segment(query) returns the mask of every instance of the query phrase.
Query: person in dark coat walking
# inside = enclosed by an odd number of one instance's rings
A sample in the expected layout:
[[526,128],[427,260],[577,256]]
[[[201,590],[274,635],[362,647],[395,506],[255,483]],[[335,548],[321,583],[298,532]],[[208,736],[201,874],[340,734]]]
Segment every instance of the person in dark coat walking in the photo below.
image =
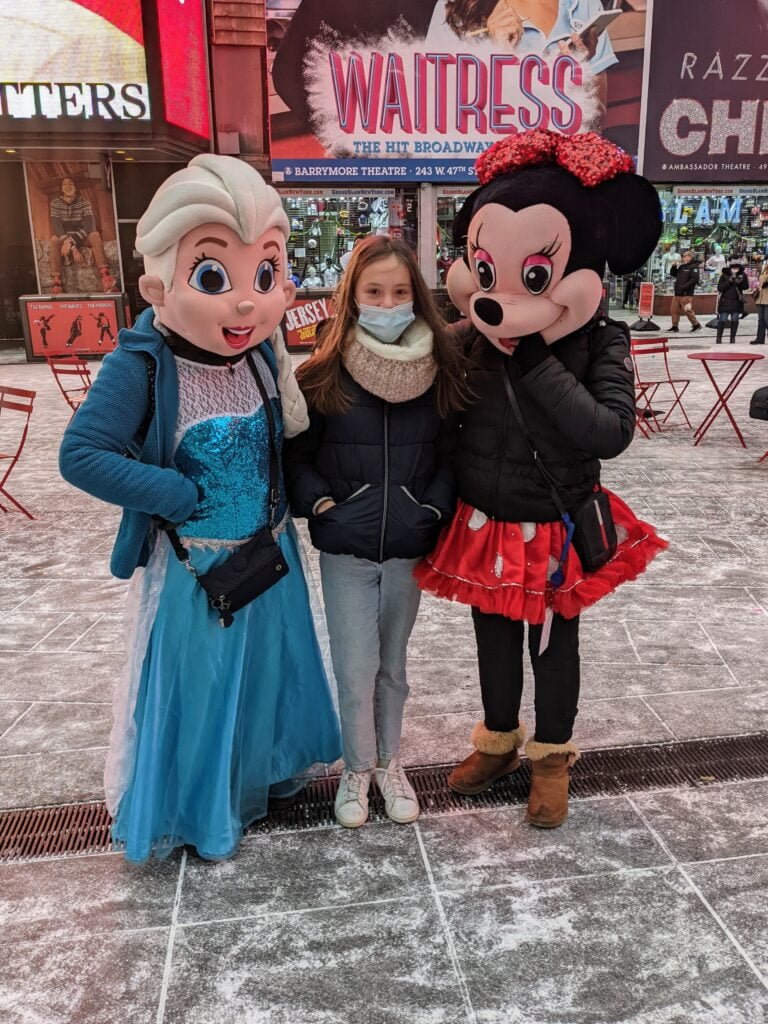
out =
[[416,819],[419,805],[398,758],[404,704],[407,697],[406,648],[419,606],[420,591],[412,574],[418,561],[432,549],[442,528],[450,521],[455,503],[453,460],[456,438],[455,415],[465,395],[463,360],[449,339],[409,247],[401,241],[374,235],[357,244],[335,298],[336,316],[329,322],[311,358],[296,373],[310,409],[310,429],[285,445],[285,474],[293,514],[307,518],[312,542],[320,551],[320,568],[333,665],[338,684],[345,766],[336,799],[336,819],[345,827],[358,827],[367,820],[369,787],[372,775],[383,795],[389,818],[402,824]]
[[743,293],[749,289],[749,283],[742,264],[732,260],[729,265],[723,269],[717,287],[719,295],[717,310],[717,326],[716,343],[721,345],[726,324],[730,323],[730,343],[734,345],[737,335],[739,322],[744,312],[744,300]]
[[657,244],[661,223],[658,195],[648,181],[634,174],[631,157],[593,132],[569,138],[538,129],[495,144],[478,160],[480,187],[468,198],[454,226],[454,245],[467,247],[465,259],[455,263],[448,275],[448,293],[468,319],[458,330],[469,351],[468,383],[474,399],[461,417],[457,463],[458,502],[455,518],[416,574],[421,586],[430,593],[470,605],[476,634],[484,717],[470,736],[475,750],[448,777],[450,787],[463,795],[483,792],[497,779],[516,770],[526,731],[519,717],[523,686],[522,661],[525,623],[535,682],[535,733],[525,746],[533,768],[527,818],[532,825],[549,828],[561,825],[567,816],[569,767],[580,754],[572,739],[580,686],[578,633],[580,612],[643,571],[666,544],[615,495],[600,491],[600,459],[617,457],[631,442],[635,426],[634,379],[627,326],[598,315],[605,264],[617,275],[632,272],[646,261]]
[[692,332],[700,330],[702,326],[697,319],[693,310],[692,298],[699,283],[699,269],[692,252],[689,250],[683,253],[681,264],[672,265],[670,273],[674,280],[674,294],[671,304],[670,310],[672,321],[671,332],[678,332],[681,313],[685,314],[692,326]]

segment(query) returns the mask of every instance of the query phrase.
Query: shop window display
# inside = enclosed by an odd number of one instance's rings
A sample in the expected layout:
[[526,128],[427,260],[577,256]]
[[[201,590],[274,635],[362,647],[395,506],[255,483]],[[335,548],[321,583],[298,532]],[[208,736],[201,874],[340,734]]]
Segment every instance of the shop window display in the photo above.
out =
[[456,249],[453,244],[453,224],[467,197],[473,192],[473,187],[456,187],[441,190],[437,196],[436,264],[437,268],[437,288],[444,289],[448,271],[452,263],[463,255],[463,249]]
[[744,265],[751,287],[755,286],[761,265],[768,256],[768,188],[732,187],[724,186],[698,192],[680,187],[660,191],[664,220],[664,228],[660,243],[650,263],[650,277],[659,295],[672,294],[674,283],[670,270],[687,250],[692,250],[699,267],[700,283],[697,294],[716,293],[718,277],[726,261],[735,259]]
[[357,239],[374,233],[402,239],[415,251],[418,240],[418,196],[416,187],[400,189],[390,188],[325,189],[314,191],[303,189],[282,190],[281,198],[292,228],[287,250],[291,273],[298,287],[307,291],[333,291],[345,269]]

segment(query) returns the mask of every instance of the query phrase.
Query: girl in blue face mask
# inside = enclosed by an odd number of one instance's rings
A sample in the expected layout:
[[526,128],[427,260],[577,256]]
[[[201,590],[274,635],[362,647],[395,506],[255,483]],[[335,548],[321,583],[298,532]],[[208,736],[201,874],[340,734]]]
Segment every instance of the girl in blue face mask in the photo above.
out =
[[412,573],[451,517],[454,507],[453,456],[456,426],[454,416],[462,406],[465,395],[463,359],[444,334],[444,326],[410,249],[401,241],[373,235],[357,245],[334,299],[337,315],[329,321],[313,354],[296,373],[310,409],[310,429],[285,446],[286,483],[293,513],[308,519],[311,539],[320,552],[321,575],[333,664],[338,684],[345,767],[336,800],[336,818],[342,826],[358,827],[367,820],[369,789],[372,779],[382,792],[389,818],[405,824],[418,816],[418,803],[398,758],[403,711],[407,695],[406,648],[419,606],[419,591]]

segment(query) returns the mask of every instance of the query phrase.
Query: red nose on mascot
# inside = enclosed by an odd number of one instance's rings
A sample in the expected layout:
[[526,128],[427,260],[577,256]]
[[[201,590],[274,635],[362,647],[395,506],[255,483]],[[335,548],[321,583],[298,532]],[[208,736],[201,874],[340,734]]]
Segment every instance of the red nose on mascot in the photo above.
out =
[[600,460],[619,456],[631,443],[635,425],[634,381],[627,325],[610,320],[599,312],[605,266],[622,275],[636,270],[648,260],[662,231],[661,207],[654,187],[634,172],[631,157],[594,132],[569,137],[540,129],[496,143],[477,162],[480,186],[468,199],[454,225],[455,244],[466,247],[466,256],[452,265],[446,282],[452,299],[467,318],[455,330],[471,361],[467,377],[474,399],[462,418],[457,468],[460,501],[454,520],[416,574],[423,590],[471,606],[476,635],[484,716],[472,732],[473,753],[452,773],[448,783],[459,793],[476,794],[517,768],[526,730],[518,718],[523,686],[522,656],[526,622],[536,693],[535,732],[524,748],[533,765],[527,821],[541,827],[558,827],[567,815],[568,771],[580,753],[572,740],[580,683],[578,633],[580,612],[643,571],[666,544],[616,496],[600,487]]

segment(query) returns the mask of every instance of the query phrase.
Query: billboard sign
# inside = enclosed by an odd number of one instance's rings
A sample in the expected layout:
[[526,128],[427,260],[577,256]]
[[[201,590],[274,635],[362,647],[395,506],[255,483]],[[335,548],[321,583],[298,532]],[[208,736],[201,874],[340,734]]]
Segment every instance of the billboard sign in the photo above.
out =
[[32,4],[15,0],[0,0],[0,21],[3,37],[0,83],[0,132],[68,132],[149,128],[151,112],[142,23],[141,0],[35,0]]
[[477,156],[500,138],[535,128],[548,128],[567,134],[598,128],[635,154],[637,146],[645,23],[645,0],[629,0],[619,7],[611,0],[562,0],[553,23],[551,5],[541,4],[541,13],[519,18],[510,0],[395,0],[362,6],[355,0],[296,0],[289,11],[284,0],[267,0],[267,15],[276,48],[270,70],[270,116],[273,169],[277,180],[307,184],[312,180],[345,182],[386,178],[407,181],[473,181]]
[[286,312],[285,319],[283,324],[286,344],[289,349],[298,350],[312,347],[316,341],[317,331],[320,325],[332,315],[332,303],[329,297],[310,298],[303,294],[296,299]]
[[46,298],[24,295],[20,301],[28,358],[43,359],[71,354],[77,356],[102,356],[114,350],[117,344],[117,332],[124,324],[121,295],[105,296]]
[[768,0],[739,0],[737,10],[729,0],[676,0],[675,4],[656,0],[649,12],[648,61],[654,67],[647,86],[641,165],[643,173],[655,182],[731,182],[765,180],[768,175]]
[[96,291],[119,292],[122,288],[113,194],[106,189],[101,178],[99,165],[71,161],[41,162],[28,161],[24,164],[40,294],[89,294]]

